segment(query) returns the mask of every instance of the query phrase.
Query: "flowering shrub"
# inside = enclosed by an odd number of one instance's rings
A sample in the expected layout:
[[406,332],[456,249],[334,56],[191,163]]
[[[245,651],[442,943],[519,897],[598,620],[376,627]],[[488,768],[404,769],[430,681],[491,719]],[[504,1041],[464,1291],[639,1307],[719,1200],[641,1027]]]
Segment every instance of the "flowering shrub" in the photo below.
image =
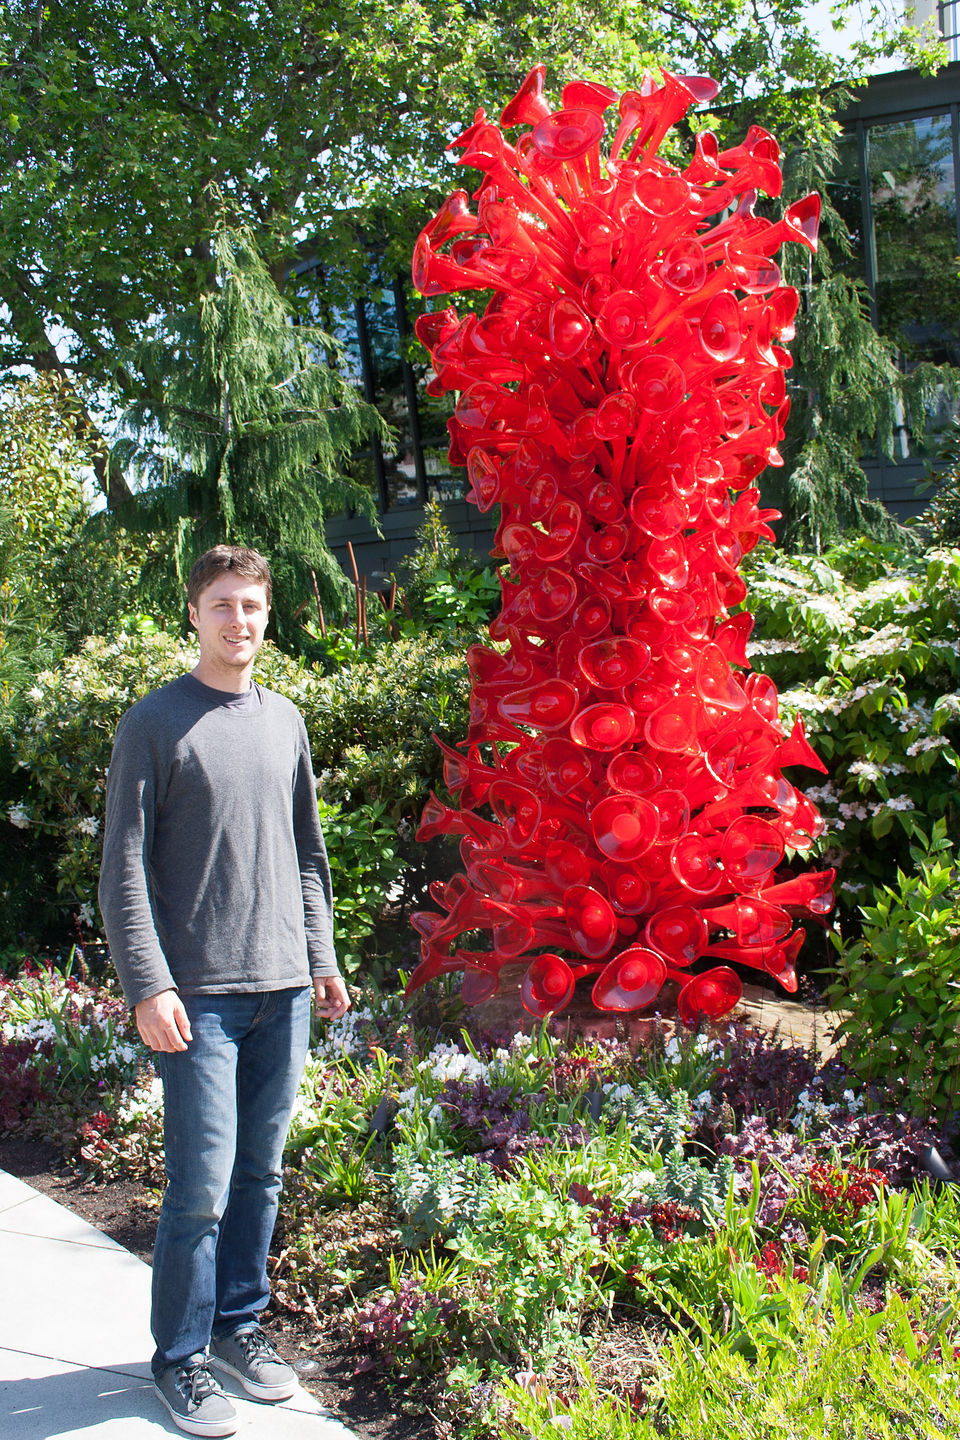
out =
[[755,668],[771,675],[780,691],[781,716],[787,724],[802,714],[814,747],[831,772],[824,783],[805,788],[829,827],[820,845],[823,857],[839,866],[840,894],[849,903],[890,874],[892,860],[905,861],[908,838],[942,815],[955,828],[958,818],[956,782],[960,729],[960,550],[931,550],[924,556],[893,546],[853,538],[821,557],[769,555],[753,560],[748,584],[758,627],[747,649]]

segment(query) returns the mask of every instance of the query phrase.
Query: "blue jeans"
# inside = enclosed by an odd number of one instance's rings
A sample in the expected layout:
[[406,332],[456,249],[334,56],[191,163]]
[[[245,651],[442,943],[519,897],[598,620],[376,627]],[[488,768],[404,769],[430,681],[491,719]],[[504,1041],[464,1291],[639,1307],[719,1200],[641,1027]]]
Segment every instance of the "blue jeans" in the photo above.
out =
[[157,1347],[152,1363],[155,1375],[207,1347],[212,1336],[221,1337],[257,1320],[270,1295],[266,1266],[281,1190],[282,1154],[309,1041],[310,989],[300,988],[262,993],[182,996],[194,1036],[185,1052],[157,1054],[156,1058],[164,1089],[164,1133],[167,1182],[158,1228],[153,1261],[152,1333]]

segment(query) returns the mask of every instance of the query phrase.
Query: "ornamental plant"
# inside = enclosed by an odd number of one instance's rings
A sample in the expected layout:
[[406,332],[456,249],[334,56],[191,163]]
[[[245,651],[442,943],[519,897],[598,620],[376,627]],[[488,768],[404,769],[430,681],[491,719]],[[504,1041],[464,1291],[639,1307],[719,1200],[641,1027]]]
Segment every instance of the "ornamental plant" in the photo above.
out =
[[115,991],[85,983],[69,974],[69,964],[62,972],[50,964],[37,966],[28,962],[14,979],[0,979],[0,1043],[30,1043],[34,1047],[28,1063],[41,1074],[45,1089],[54,1095],[79,1098],[89,1091],[111,1087],[131,1078],[145,1060],[145,1051],[133,1028],[127,1007]]
[[931,549],[926,552],[854,538],[821,555],[763,555],[750,559],[750,586],[758,626],[747,647],[751,663],[777,683],[784,716],[801,716],[829,770],[828,778],[807,791],[821,812],[827,830],[817,843],[820,861],[835,865],[839,874],[838,896],[848,913],[871,898],[872,887],[888,883],[896,864],[909,871],[911,838],[942,817],[951,833],[960,822],[956,777],[960,750],[960,549]]
[[903,1109],[948,1119],[960,1105],[960,866],[944,821],[937,821],[928,843],[921,838],[910,848],[915,872],[897,871],[896,884],[875,892],[874,904],[862,907],[863,936],[845,943],[836,935],[837,976],[828,993],[828,1002],[846,1014],[836,1033],[843,1043],[842,1058],[860,1078],[891,1088]]

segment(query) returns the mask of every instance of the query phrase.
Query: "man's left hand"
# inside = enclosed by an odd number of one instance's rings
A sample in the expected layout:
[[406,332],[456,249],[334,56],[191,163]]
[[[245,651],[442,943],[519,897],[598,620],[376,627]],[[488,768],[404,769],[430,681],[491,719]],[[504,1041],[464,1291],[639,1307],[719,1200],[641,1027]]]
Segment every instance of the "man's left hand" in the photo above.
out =
[[343,1016],[350,1007],[351,1003],[344,981],[340,975],[324,977],[314,977],[313,981],[315,1000],[315,1013],[317,1017],[335,1020]]

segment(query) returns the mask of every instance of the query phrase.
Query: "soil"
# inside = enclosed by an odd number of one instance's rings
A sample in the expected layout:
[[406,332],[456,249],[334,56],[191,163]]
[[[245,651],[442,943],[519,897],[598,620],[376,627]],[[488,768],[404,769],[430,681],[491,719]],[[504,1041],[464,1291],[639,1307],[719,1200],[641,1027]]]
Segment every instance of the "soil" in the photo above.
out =
[[[297,1367],[303,1385],[362,1440],[433,1440],[435,1429],[424,1400],[419,1401],[415,1391],[389,1384],[382,1371],[367,1368],[369,1361],[333,1330],[324,1334],[309,1323],[271,1309],[264,1317],[264,1328],[283,1357]],[[149,1265],[159,1209],[159,1195],[128,1179],[96,1185],[65,1166],[57,1146],[46,1142],[0,1138],[0,1167],[87,1221]],[[317,1369],[302,1373],[312,1363]]]

